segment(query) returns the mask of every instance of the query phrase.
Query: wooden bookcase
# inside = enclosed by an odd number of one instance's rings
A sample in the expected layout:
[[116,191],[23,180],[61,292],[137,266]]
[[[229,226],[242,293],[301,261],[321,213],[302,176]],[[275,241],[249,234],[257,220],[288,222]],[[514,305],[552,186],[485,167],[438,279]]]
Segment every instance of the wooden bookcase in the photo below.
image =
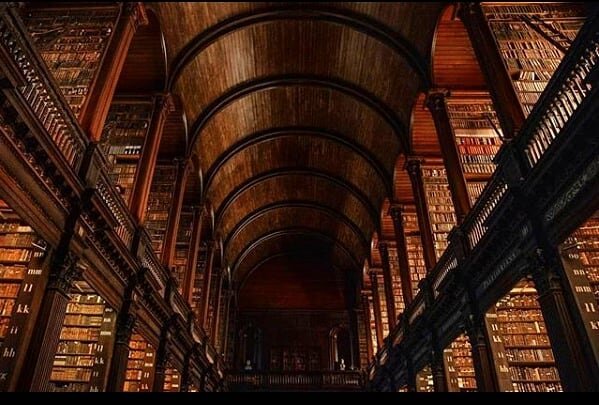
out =
[[126,376],[123,391],[128,392],[151,392],[155,369],[155,350],[152,345],[148,343],[146,339],[139,333],[133,333],[129,343],[129,352],[126,372]]
[[148,200],[146,215],[145,225],[150,235],[153,249],[157,256],[161,258],[164,243],[164,239],[169,218],[170,208],[172,202],[176,177],[176,165],[161,164],[156,166]]
[[374,307],[373,297],[370,295],[368,297],[368,307],[370,314],[370,327],[373,352],[376,353],[378,346],[377,340],[376,321]]
[[[585,12],[582,5],[564,3],[504,4],[491,2],[482,4],[482,8],[506,67],[512,79],[513,84],[525,115],[528,116],[563,57],[561,49],[546,38],[552,37],[563,49],[567,49],[583,24],[585,17]],[[546,35],[541,35],[540,31]]]
[[499,122],[490,97],[486,94],[461,95],[447,98],[447,106],[450,122],[453,129],[460,159],[461,167],[465,178],[471,205],[474,204],[492,175],[496,166],[492,161],[502,144],[502,135]]
[[426,164],[422,169],[422,176],[424,185],[426,201],[428,209],[434,242],[434,249],[438,260],[448,246],[448,234],[457,222],[450,190],[449,187],[445,168],[441,165]]
[[177,280],[179,292],[183,294],[183,285],[185,278],[185,274],[187,270],[187,266],[190,246],[193,221],[193,212],[190,207],[183,206],[180,214],[179,227],[177,233],[177,237],[175,250],[174,267],[174,274]]
[[116,4],[97,7],[77,7],[74,3],[69,7],[40,7],[32,8],[23,18],[26,25],[40,54],[53,76],[74,113],[78,117],[95,80],[105,54],[109,42],[114,31],[119,13],[119,8]]
[[106,305],[105,301],[84,281],[79,280],[74,283],[74,287],[69,295],[69,301],[60,334],[60,339],[54,359],[49,385],[51,391],[80,392],[95,392],[104,390],[114,341],[114,333],[116,318],[116,312]]
[[386,303],[385,289],[384,284],[384,278],[382,273],[377,273],[375,277],[378,286],[380,307],[381,315],[381,320],[383,332],[383,337],[389,336],[389,328],[388,315]]
[[434,392],[434,386],[432,372],[430,366],[426,365],[423,369],[416,373],[416,392]]
[[165,374],[163,390],[165,392],[180,392],[181,386],[181,375],[178,370],[172,367],[166,367]]
[[400,276],[398,254],[396,246],[388,246],[389,260],[389,264],[391,272],[393,294],[394,298],[395,310],[396,315],[398,316],[404,312],[405,308],[405,302],[403,296]]
[[5,201],[0,199],[0,348],[3,354],[0,359],[0,391],[6,391],[14,377],[13,373],[18,359],[24,356],[31,334],[32,324],[39,308],[42,295],[48,275],[48,258],[46,242],[38,236],[35,232]]
[[208,252],[205,244],[202,244],[199,249],[196,269],[192,295],[192,307],[196,315],[198,320],[202,320],[201,307],[202,298],[203,290],[203,285],[204,273],[207,263],[207,256]]
[[474,366],[472,358],[472,349],[467,337],[462,334],[455,339],[448,348],[445,349],[443,357],[447,384],[449,392],[471,392],[477,390]]
[[109,164],[108,170],[110,176],[126,203],[128,203],[133,188],[138,165],[141,155],[144,142],[148,133],[152,117],[154,105],[151,97],[141,97],[137,98],[130,97],[126,98],[117,98],[112,102],[101,138],[100,144]]
[[422,279],[426,277],[427,271],[424,260],[424,256],[419,228],[417,215],[414,207],[413,211],[402,210],[402,220],[409,268],[411,285],[414,297],[416,296],[419,290],[418,284]]
[[530,392],[549,392],[562,391],[559,374],[555,362],[550,340],[547,334],[544,319],[537,300],[538,296],[532,280],[523,279],[505,296],[497,302],[486,318],[488,331],[492,341],[492,350],[500,387],[502,391]]
[[599,306],[599,218],[595,217],[588,220],[572,234],[574,240],[578,245],[578,252],[581,264],[598,306]]

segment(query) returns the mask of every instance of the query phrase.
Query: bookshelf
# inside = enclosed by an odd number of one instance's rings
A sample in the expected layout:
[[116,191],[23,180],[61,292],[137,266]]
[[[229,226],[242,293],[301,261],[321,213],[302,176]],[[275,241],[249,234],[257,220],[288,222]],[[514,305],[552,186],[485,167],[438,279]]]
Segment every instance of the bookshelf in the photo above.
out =
[[0,378],[0,391],[6,391],[18,358],[22,358],[28,342],[27,330],[31,320],[31,315],[35,313],[34,298],[43,293],[43,280],[47,279],[47,267],[45,263],[47,259],[46,244],[35,232],[4,200],[0,199],[0,348],[3,354],[0,358],[0,374],[6,378]]
[[414,211],[410,211],[402,210],[402,220],[409,268],[411,285],[414,297],[416,296],[419,290],[418,284],[426,275],[427,271],[425,263],[417,216],[414,206]]
[[389,258],[389,264],[391,273],[393,294],[394,298],[395,310],[396,315],[398,316],[404,312],[405,308],[405,302],[403,296],[400,275],[398,255],[397,248],[393,246],[388,246]]
[[160,258],[162,253],[165,235],[169,217],[170,207],[172,201],[176,176],[176,166],[163,164],[156,166],[148,200],[145,223],[146,228],[149,232],[154,252]]
[[175,250],[174,267],[175,276],[178,283],[178,289],[181,294],[183,293],[183,285],[185,278],[185,274],[187,270],[187,265],[191,240],[191,236],[193,223],[193,212],[191,207],[183,206],[180,214],[179,227],[177,231],[177,237]]
[[65,318],[61,329],[59,343],[54,359],[50,379],[50,391],[59,392],[78,392],[103,391],[105,386],[109,362],[111,356],[116,318],[116,312],[84,281],[79,280],[75,282],[73,290],[69,295]]
[[119,13],[118,5],[93,8],[88,7],[82,8],[72,5],[70,7],[36,8],[31,10],[24,17],[24,21],[41,56],[48,67],[65,98],[74,113],[78,117],[94,82],[116,24]]
[[371,330],[370,336],[371,336],[373,352],[376,354],[376,353],[378,346],[377,338],[376,323],[375,313],[374,308],[373,298],[370,294],[368,297],[368,308],[370,315],[369,319],[370,321],[370,332]]
[[202,320],[201,307],[202,303],[203,285],[204,272],[207,264],[207,256],[208,252],[205,244],[202,244],[199,249],[196,268],[195,277],[192,294],[192,308],[196,315],[198,320]]
[[497,302],[495,306],[486,317],[488,331],[492,341],[492,350],[501,391],[532,392],[549,392],[562,391],[560,380],[549,338],[546,332],[546,326],[537,299],[538,295],[531,280],[523,279],[505,296]]
[[428,365],[416,374],[416,392],[434,392],[434,386],[432,372],[430,367]]
[[564,3],[507,4],[493,3],[483,3],[482,8],[499,50],[511,78],[525,115],[528,116],[543,90],[561,61],[563,54],[559,48],[538,32],[539,29],[556,40],[562,48],[567,49],[584,22],[585,12],[583,6]]
[[434,241],[434,248],[437,260],[439,259],[449,244],[447,238],[449,232],[457,223],[452,200],[445,169],[441,166],[431,165],[427,165],[421,168],[427,206],[428,208]]
[[599,306],[599,218],[592,218],[587,221],[572,234],[574,241],[578,243],[578,253],[580,257],[580,263],[590,286],[598,306]]
[[141,334],[134,332],[131,337],[129,344],[129,351],[128,358],[125,381],[123,391],[126,392],[151,392],[154,376],[155,353],[154,349]]
[[453,129],[461,165],[465,178],[471,205],[473,205],[479,196],[495,170],[493,159],[502,144],[502,136],[499,122],[491,100],[488,95],[480,96],[473,96],[450,97],[447,101],[447,106],[450,123]]
[[477,390],[474,366],[472,358],[472,348],[466,336],[463,334],[456,338],[444,352],[443,358],[447,384],[449,392],[472,392]]
[[180,392],[181,384],[181,375],[175,368],[171,367],[166,367],[165,374],[163,390],[165,392]]
[[381,321],[383,332],[383,337],[389,336],[389,329],[388,314],[387,310],[384,283],[384,278],[381,273],[377,272],[375,275],[375,279],[378,287],[381,317]]
[[150,126],[153,110],[153,100],[149,97],[134,99],[116,99],[112,102],[101,137],[100,144],[109,164],[108,169],[109,175],[115,185],[120,192],[125,202],[128,203],[134,185],[135,177],[144,142]]

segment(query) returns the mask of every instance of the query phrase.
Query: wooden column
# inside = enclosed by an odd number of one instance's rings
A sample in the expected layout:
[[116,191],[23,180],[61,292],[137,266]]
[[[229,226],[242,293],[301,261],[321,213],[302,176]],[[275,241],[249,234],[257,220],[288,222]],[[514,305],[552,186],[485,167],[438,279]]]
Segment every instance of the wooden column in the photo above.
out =
[[133,278],[129,283],[126,289],[123,303],[117,317],[114,346],[106,390],[108,392],[121,392],[123,391],[126,374],[129,350],[129,344],[137,318],[137,296],[136,287],[138,282],[138,278]]
[[215,348],[218,341],[218,337],[220,317],[220,304],[222,292],[224,268],[221,268],[217,277],[217,284],[215,292],[216,292],[214,299],[214,315],[212,320],[211,331],[211,340]]
[[428,273],[436,264],[436,258],[434,246],[434,239],[426,200],[420,160],[412,157],[408,157],[407,162],[407,168],[411,183],[416,207],[420,234],[422,242],[424,260]]
[[408,260],[408,255],[402,218],[402,207],[398,205],[392,205],[389,210],[393,222],[399,270],[399,274],[401,282],[404,303],[406,307],[413,301],[413,293],[411,279],[410,268]]
[[389,255],[387,243],[384,241],[379,241],[378,246],[381,257],[382,263],[384,284],[384,288],[388,318],[389,331],[392,331],[396,324],[395,299],[393,291],[393,280],[389,260]]
[[372,291],[373,301],[373,310],[375,319],[377,346],[377,352],[379,348],[383,347],[384,342],[384,338],[382,318],[382,314],[380,306],[380,298],[378,284],[378,277],[375,271],[371,270],[370,271],[371,287]]
[[511,78],[507,70],[492,33],[482,10],[480,3],[468,2],[460,4],[458,15],[464,24],[466,28],[481,69],[485,77],[500,123],[505,139],[512,139],[521,128],[525,120],[525,116]]
[[475,371],[475,375],[477,386],[477,391],[482,392],[499,392],[492,354],[489,343],[489,340],[484,323],[484,318],[476,318],[472,317],[471,321],[467,324],[466,332],[472,349],[472,358]]
[[175,252],[176,245],[181,213],[187,180],[191,167],[188,160],[176,159],[176,177],[172,203],[170,207],[169,217],[166,230],[162,255],[161,255],[163,264],[170,269],[174,266]]
[[144,223],[149,195],[160,144],[164,127],[168,114],[174,110],[174,105],[171,94],[156,96],[155,103],[154,112],[148,133],[145,140],[137,170],[130,200],[130,209],[135,218],[140,225]]
[[47,391],[55,354],[56,353],[69,299],[68,295],[75,280],[81,276],[80,271],[77,267],[77,258],[62,247],[57,249],[51,262],[49,280],[44,293],[40,310],[36,320],[36,325],[30,343],[24,367],[16,391],[29,391],[34,392]]
[[100,140],[103,129],[118,81],[127,56],[130,45],[138,27],[149,23],[144,5],[140,2],[124,3],[124,4],[101,65],[85,103],[82,107],[80,118],[81,126],[88,134],[91,140],[95,142]]
[[564,391],[599,391],[599,382],[595,376],[597,366],[592,359],[587,356],[581,344],[584,340],[577,331],[575,321],[570,311],[573,309],[566,300],[563,284],[563,280],[555,270],[556,261],[552,254],[539,249],[537,252],[538,256],[531,260],[531,271],[538,294],[538,299],[543,315],[557,366]]
[[466,182],[463,171],[461,166],[459,152],[455,140],[455,135],[451,125],[447,105],[448,90],[432,90],[427,94],[426,104],[433,118],[447,175],[448,182],[458,223],[460,225],[470,210],[470,204]]
[[203,283],[202,295],[201,300],[201,318],[200,322],[206,332],[208,328],[208,320],[210,292],[211,285],[212,271],[214,256],[216,248],[216,244],[214,240],[208,240],[207,243],[207,259],[206,266],[204,270]]
[[191,305],[193,304],[193,290],[196,276],[198,257],[200,249],[202,225],[203,211],[201,207],[197,206],[193,208],[193,221],[191,238],[186,271],[183,286],[183,295],[186,301]]
[[358,320],[357,313],[358,309],[354,308],[348,308],[349,327],[350,349],[350,357],[349,370],[353,370],[358,369],[359,361],[359,343]]
[[170,354],[169,349],[172,333],[173,319],[171,319],[162,327],[159,344],[156,352],[155,373],[152,388],[152,392],[163,392],[164,390],[165,375],[167,366],[170,359]]
[[368,296],[368,292],[361,292],[362,308],[364,316],[364,325],[366,333],[365,333],[367,341],[367,350],[368,362],[372,359],[374,355],[374,349],[372,343],[371,323],[369,303]]
[[407,384],[406,382],[408,392],[417,392],[417,375],[410,353],[402,352],[406,360],[406,364]]

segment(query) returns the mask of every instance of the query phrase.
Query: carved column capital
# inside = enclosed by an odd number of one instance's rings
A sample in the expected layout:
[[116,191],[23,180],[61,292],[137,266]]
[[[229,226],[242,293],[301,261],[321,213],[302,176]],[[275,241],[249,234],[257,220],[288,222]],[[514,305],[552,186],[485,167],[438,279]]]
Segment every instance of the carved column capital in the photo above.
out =
[[125,2],[123,10],[123,15],[129,18],[135,31],[140,26],[144,26],[149,24],[149,20],[147,14],[145,6],[142,2]]
[[408,156],[406,162],[406,167],[407,171],[411,178],[415,178],[416,177],[420,174],[422,163],[422,159],[416,158],[417,157],[412,157]]
[[137,318],[135,314],[128,312],[121,315],[117,321],[115,337],[117,345],[118,344],[128,345],[134,328],[135,324]]
[[429,91],[426,97],[425,104],[432,113],[437,112],[445,110],[446,106],[445,105],[447,97],[449,97],[450,93],[447,89],[435,89],[430,91]]
[[47,289],[55,290],[65,295],[67,295],[72,287],[75,280],[81,277],[82,271],[77,265],[78,258],[72,252],[67,252],[65,255],[55,254],[48,282]]
[[543,249],[537,248],[533,254],[528,259],[528,269],[525,271],[532,275],[535,286],[540,295],[553,290],[558,291],[562,289],[560,280],[562,280],[555,270],[557,265],[557,258],[549,252],[544,251]]
[[401,221],[402,219],[403,206],[398,204],[394,204],[390,206],[389,211],[389,215],[391,216],[393,220],[397,221]]
[[160,94],[156,96],[157,110],[156,110],[160,115],[166,116],[171,113],[175,112],[175,105],[174,96],[170,93],[166,93],[164,94]]

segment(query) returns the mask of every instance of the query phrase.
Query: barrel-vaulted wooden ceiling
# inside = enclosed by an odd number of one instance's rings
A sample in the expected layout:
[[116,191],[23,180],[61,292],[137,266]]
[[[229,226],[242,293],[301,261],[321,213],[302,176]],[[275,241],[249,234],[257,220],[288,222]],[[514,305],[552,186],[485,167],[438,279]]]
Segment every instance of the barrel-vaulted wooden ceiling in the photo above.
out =
[[430,53],[435,29],[443,4],[429,2],[371,3],[151,3],[164,33],[167,57],[167,89],[180,97],[188,125],[188,155],[196,155],[203,186],[203,198],[210,203],[215,215],[215,233],[223,242],[225,262],[230,265],[237,279],[241,280],[259,264],[270,258],[303,250],[321,254],[336,267],[359,270],[369,251],[372,235],[379,228],[381,207],[385,198],[393,198],[394,172],[399,155],[410,149],[409,131],[411,112],[419,92],[428,88],[430,81]]

